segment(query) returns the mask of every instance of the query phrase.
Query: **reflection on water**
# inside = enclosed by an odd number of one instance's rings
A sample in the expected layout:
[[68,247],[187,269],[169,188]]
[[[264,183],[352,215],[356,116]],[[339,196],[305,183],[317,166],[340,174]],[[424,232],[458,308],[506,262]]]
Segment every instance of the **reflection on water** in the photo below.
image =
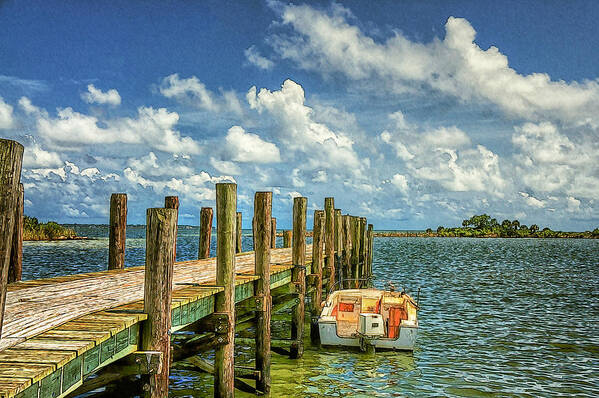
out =
[[[437,238],[376,238],[375,242],[374,271],[378,287],[390,280],[414,293],[421,287],[420,329],[414,353],[378,352],[374,355],[336,349],[320,350],[305,339],[306,351],[302,360],[291,360],[273,353],[273,397],[341,397],[492,396],[511,397],[598,396],[597,377],[599,373],[599,240],[481,239]],[[107,228],[78,226],[80,234],[100,238],[96,240],[65,242],[26,242],[24,246],[24,275],[26,279],[106,269],[107,260]],[[212,395],[212,376],[173,369],[170,395],[174,397],[199,397]],[[144,227],[128,227],[126,265],[143,265],[145,248]],[[197,229],[180,227],[178,239],[178,260],[188,260],[197,257]],[[238,349],[237,361],[246,365],[252,360],[251,349]],[[278,322],[273,322],[273,332],[283,338],[289,331]],[[251,231],[244,231],[243,250],[251,250]],[[250,395],[238,392],[236,396],[245,397]]]

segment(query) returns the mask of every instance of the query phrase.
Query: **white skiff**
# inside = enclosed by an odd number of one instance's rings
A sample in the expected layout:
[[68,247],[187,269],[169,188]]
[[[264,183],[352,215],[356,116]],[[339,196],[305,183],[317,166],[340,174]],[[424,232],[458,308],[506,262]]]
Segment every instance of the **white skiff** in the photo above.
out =
[[325,346],[344,346],[359,347],[363,350],[375,348],[412,351],[415,343],[418,327],[417,311],[419,306],[411,297],[403,292],[392,292],[374,289],[348,289],[333,292],[326,301],[318,321],[319,332],[321,344]]

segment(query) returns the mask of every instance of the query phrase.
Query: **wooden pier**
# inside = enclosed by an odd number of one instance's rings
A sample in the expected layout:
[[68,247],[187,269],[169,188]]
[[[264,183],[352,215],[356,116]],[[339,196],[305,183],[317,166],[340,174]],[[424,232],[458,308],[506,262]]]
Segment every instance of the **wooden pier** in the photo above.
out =
[[[98,391],[97,396],[128,396],[126,390],[133,389],[146,397],[166,397],[170,367],[185,359],[195,368],[213,374],[215,397],[234,397],[236,387],[261,395],[270,391],[271,351],[299,359],[303,353],[304,321],[309,319],[312,341],[317,344],[316,320],[326,294],[342,286],[356,285],[347,278],[366,279],[371,275],[372,227],[365,229],[366,220],[343,215],[334,206],[333,198],[325,198],[324,209],[314,212],[313,246],[306,244],[306,220],[307,198],[294,198],[292,231],[283,231],[285,248],[275,248],[276,220],[272,216],[272,192],[256,192],[252,225],[254,251],[239,253],[241,213],[237,213],[236,184],[216,184],[217,257],[209,258],[213,209],[201,208],[198,260],[175,263],[178,197],[166,197],[165,207],[147,210],[146,257],[145,267],[125,267],[124,260],[127,199],[125,194],[115,194],[111,197],[109,255],[106,271],[26,281],[20,281],[20,256],[22,232],[19,221],[22,216],[22,191],[19,180],[23,148],[18,143],[0,139],[0,215],[3,223],[0,232],[0,304],[6,303],[0,314],[0,397],[37,398],[74,396],[106,387],[106,391]],[[292,338],[283,340],[271,338],[270,321],[274,313],[288,313]],[[234,359],[235,345],[255,345],[255,364],[251,367],[236,366]],[[255,326],[255,339],[236,338],[236,332]],[[208,362],[202,355],[215,349],[215,363]],[[116,384],[119,393],[110,394]]]

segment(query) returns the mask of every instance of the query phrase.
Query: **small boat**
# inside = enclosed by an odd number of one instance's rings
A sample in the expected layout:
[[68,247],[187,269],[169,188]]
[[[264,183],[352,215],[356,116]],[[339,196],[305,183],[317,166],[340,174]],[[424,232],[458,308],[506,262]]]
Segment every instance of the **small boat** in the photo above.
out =
[[359,347],[364,351],[376,348],[381,349],[402,350],[413,351],[418,328],[418,322],[417,315],[418,305],[406,292],[399,292],[371,289],[349,289],[334,291],[326,301],[318,321],[321,346],[342,346]]

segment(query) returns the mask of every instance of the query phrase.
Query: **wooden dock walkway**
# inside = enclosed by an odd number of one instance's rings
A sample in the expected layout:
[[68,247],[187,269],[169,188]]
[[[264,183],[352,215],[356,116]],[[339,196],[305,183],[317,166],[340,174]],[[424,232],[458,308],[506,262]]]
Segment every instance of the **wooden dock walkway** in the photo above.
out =
[[[132,267],[123,269],[20,282],[10,284],[8,289],[2,338],[0,340],[0,397],[38,397],[37,390],[41,391],[40,397],[62,397],[81,385],[84,377],[138,349],[140,323],[148,317],[143,313],[144,267]],[[214,312],[214,296],[223,289],[215,286],[216,258],[175,263],[173,284],[172,317],[172,330],[181,329]],[[259,278],[254,275],[254,251],[236,255],[236,303],[254,296],[254,281]],[[291,282],[291,248],[273,249],[271,256],[271,290]],[[307,249],[306,255],[311,262],[311,244]]]
[[[307,197],[293,198],[293,230],[283,232],[283,248],[276,248],[276,219],[272,217],[272,192],[256,192],[254,200],[253,231],[253,251],[241,253],[241,213],[237,211],[237,185],[232,183],[216,183],[216,257],[209,258],[212,228],[213,208],[201,208],[198,260],[175,263],[179,199],[175,196],[165,197],[165,208],[146,209],[146,266],[124,268],[127,213],[127,195],[122,193],[111,195],[107,271],[26,281],[21,281],[22,253],[23,186],[19,184],[23,147],[14,141],[0,139],[0,398],[62,398],[107,388],[103,396],[127,396],[123,388],[148,398],[165,398],[168,393],[169,369],[187,359],[195,369],[214,375],[214,397],[234,397],[236,387],[257,394],[269,394],[271,382],[271,351],[297,359],[303,356],[304,323],[308,317],[312,342],[318,341],[317,321],[323,299],[334,289],[356,287],[370,280],[372,273],[372,225],[367,226],[366,218],[344,215],[334,207],[334,198],[325,198],[324,210],[314,210],[313,245],[308,245],[306,239]],[[289,312],[290,339],[271,339],[271,314]],[[235,344],[254,345],[255,360],[252,367],[235,365]],[[254,337],[249,339],[235,334],[255,325]],[[198,355],[214,349],[214,362],[210,363]],[[255,381],[255,385],[247,384],[243,379]]]

